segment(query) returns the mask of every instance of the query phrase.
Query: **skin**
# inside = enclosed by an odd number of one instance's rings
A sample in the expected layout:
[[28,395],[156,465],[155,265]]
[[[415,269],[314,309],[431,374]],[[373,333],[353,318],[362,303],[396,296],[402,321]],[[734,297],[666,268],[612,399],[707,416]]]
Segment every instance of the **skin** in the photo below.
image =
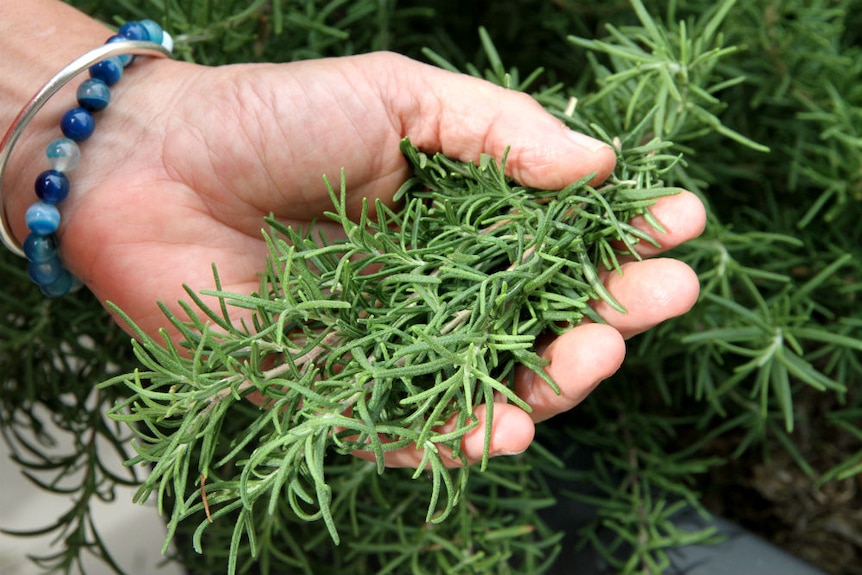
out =
[[[168,325],[154,302],[162,301],[179,312],[176,302],[185,297],[182,283],[199,290],[213,287],[211,264],[216,263],[224,289],[246,294],[256,289],[267,251],[259,230],[269,212],[292,225],[305,225],[331,206],[322,175],[337,183],[343,167],[351,206],[356,214],[364,196],[388,202],[409,171],[397,145],[405,135],[426,152],[440,151],[463,160],[477,160],[482,152],[499,158],[509,145],[507,173],[526,185],[555,189],[594,172],[597,184],[612,172],[616,156],[609,146],[570,131],[527,96],[385,52],[344,58],[281,64],[236,65],[213,68],[169,60],[142,59],[133,65],[112,92],[112,104],[97,116],[97,133],[82,145],[83,162],[70,176],[74,190],[62,205],[63,221],[59,235],[64,264],[102,301],[114,302],[151,336]],[[623,274],[605,274],[606,287],[629,312],[623,315],[598,302],[594,307],[609,324],[585,324],[544,345],[542,352],[551,362],[547,370],[563,389],[559,397],[527,369],[518,373],[516,392],[534,408],[531,414],[504,402],[495,405],[491,448],[493,456],[523,452],[533,439],[535,424],[576,406],[602,381],[617,371],[625,355],[625,340],[687,310],[697,301],[698,283],[694,272],[682,262],[660,257],[661,252],[700,235],[706,219],[702,203],[686,192],[661,200],[652,211],[668,231],[660,235],[642,221],[634,222],[661,242],[662,250],[644,247],[645,261],[626,261]],[[0,118],[6,126],[31,94],[67,60],[102,43],[112,33],[82,14],[51,0],[33,0],[13,6],[0,23],[0,44],[14,55],[0,63],[0,77],[21,79],[0,87]],[[33,200],[32,181],[45,168],[42,149],[58,132],[58,116],[74,103],[74,93],[66,89],[54,98],[17,146],[4,182],[3,199],[19,243],[25,238],[24,211]],[[56,34],[47,34],[39,53],[30,53],[20,36],[35,16]],[[482,457],[483,425],[464,439],[464,451],[472,461]],[[413,448],[388,453],[387,465],[416,466],[421,456]],[[58,30],[75,41],[75,51],[55,39]],[[485,407],[479,406],[475,416],[484,421]]]

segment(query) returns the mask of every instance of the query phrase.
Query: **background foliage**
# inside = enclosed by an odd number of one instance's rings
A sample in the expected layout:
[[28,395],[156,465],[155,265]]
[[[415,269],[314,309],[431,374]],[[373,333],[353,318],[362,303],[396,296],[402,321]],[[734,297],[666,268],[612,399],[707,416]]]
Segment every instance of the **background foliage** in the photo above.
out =
[[[540,66],[544,71],[525,88],[565,121],[607,138],[644,134],[670,142],[685,159],[664,177],[701,195],[710,208],[707,233],[674,254],[688,261],[700,275],[703,292],[695,310],[634,340],[623,369],[576,410],[545,425],[541,444],[561,455],[592,453],[591,466],[565,470],[540,452],[494,464],[489,473],[471,476],[471,506],[459,507],[454,536],[423,527],[424,516],[411,520],[411,481],[380,485],[390,493],[353,512],[376,517],[377,528],[332,551],[325,530],[284,532],[272,527],[257,544],[260,559],[255,565],[246,549],[230,549],[232,529],[209,528],[202,558],[192,552],[195,522],[178,532],[180,559],[194,571],[221,572],[233,556],[237,571],[320,571],[320,565],[366,572],[536,572],[559,546],[560,538],[535,512],[558,498],[576,498],[596,505],[597,519],[578,538],[602,550],[613,571],[659,572],[670,564],[674,546],[710,538],[711,533],[678,533],[669,521],[679,502],[716,509],[802,551],[797,541],[811,538],[830,552],[807,557],[838,573],[859,572],[862,524],[856,490],[862,476],[862,401],[856,385],[860,378],[860,216],[862,212],[862,0],[632,1],[522,0],[511,2],[328,1],[151,0],[147,2],[76,0],[72,3],[109,22],[142,17],[159,18],[178,40],[178,57],[213,65],[241,61],[285,61],[389,49],[517,86]],[[73,571],[80,553],[111,559],[88,517],[90,498],[112,499],[115,484],[139,484],[140,470],[118,475],[103,457],[129,459],[128,430],[104,416],[125,391],[95,385],[137,365],[126,337],[86,293],[50,302],[31,289],[18,261],[4,252],[0,259],[5,286],[0,295],[0,397],[0,426],[22,469],[45,489],[73,494],[69,510],[44,522],[66,542],[63,550],[39,560],[48,568]],[[595,492],[550,489],[558,477],[594,484]],[[56,428],[71,438],[74,449],[59,454],[50,448]],[[806,527],[781,508],[812,507]],[[348,482],[357,470],[332,468]],[[219,433],[227,439],[241,432],[226,425]],[[351,520],[347,511],[334,519],[347,527]],[[577,113],[569,116],[571,97],[577,97]],[[451,541],[469,542],[470,555]],[[265,527],[267,517],[247,518]]]

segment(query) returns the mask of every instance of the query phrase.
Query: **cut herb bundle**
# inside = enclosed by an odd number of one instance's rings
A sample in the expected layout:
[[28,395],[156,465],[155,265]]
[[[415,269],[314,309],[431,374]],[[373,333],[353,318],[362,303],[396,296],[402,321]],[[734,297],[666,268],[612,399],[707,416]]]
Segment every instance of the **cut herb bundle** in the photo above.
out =
[[[599,268],[619,268],[619,254],[634,255],[637,242],[654,240],[628,222],[661,196],[675,192],[657,178],[659,163],[675,161],[656,153],[655,143],[630,153],[620,172],[596,190],[586,177],[558,192],[523,187],[504,176],[504,166],[485,156],[478,165],[424,154],[405,140],[401,146],[415,173],[397,192],[400,208],[365,204],[360,221],[351,221],[346,212],[346,190],[330,190],[335,210],[326,215],[343,226],[344,238],[331,240],[271,222],[270,259],[259,293],[248,295],[211,291],[221,304],[216,312],[190,291],[198,309],[186,306],[191,322],[165,312],[184,338],[189,354],[138,332],[137,356],[151,371],[118,376],[104,385],[125,384],[132,393],[109,414],[139,427],[134,463],[154,466],[138,492],[139,501],[157,490],[161,507],[169,494],[175,498],[170,527],[203,506],[213,522],[232,510],[276,512],[286,500],[295,518],[323,521],[336,543],[340,537],[330,510],[335,496],[329,483],[328,456],[370,450],[382,475],[385,452],[414,445],[422,454],[422,463],[413,478],[431,477],[425,522],[442,522],[455,509],[469,472],[447,470],[444,454],[468,464],[460,446],[465,434],[477,426],[473,408],[486,403],[486,441],[481,468],[487,467],[495,392],[526,410],[531,409],[511,389],[516,365],[523,364],[554,386],[534,349],[538,335],[566,331],[587,316],[601,322],[587,304],[599,298],[622,310],[599,281]],[[226,419],[251,413],[243,397],[254,390],[266,400],[226,451],[212,440]],[[236,325],[229,315],[232,308],[252,310],[253,325]],[[189,489],[188,478],[201,476],[201,490]],[[620,178],[634,165],[642,177]],[[234,531],[234,546],[245,528]]]

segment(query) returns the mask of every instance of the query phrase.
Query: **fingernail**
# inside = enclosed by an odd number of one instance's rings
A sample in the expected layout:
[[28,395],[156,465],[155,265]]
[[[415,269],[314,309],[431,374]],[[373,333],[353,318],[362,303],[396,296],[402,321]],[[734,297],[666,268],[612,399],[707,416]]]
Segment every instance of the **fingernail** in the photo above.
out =
[[508,449],[502,448],[504,449],[498,449],[492,450],[490,454],[492,457],[501,456],[511,456],[518,455],[524,452],[526,448],[518,450],[516,449]]
[[576,131],[568,129],[566,129],[566,135],[568,139],[580,147],[592,152],[597,152],[605,148],[609,147],[607,144],[591,137]]

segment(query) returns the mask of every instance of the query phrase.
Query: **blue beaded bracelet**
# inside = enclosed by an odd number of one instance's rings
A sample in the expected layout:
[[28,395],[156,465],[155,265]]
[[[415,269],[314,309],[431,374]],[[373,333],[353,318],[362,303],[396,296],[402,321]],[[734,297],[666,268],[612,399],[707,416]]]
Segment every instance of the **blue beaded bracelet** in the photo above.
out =
[[46,152],[49,168],[38,176],[35,183],[35,189],[38,200],[26,210],[25,221],[30,232],[22,245],[18,245],[8,224],[0,185],[0,239],[14,254],[27,258],[29,275],[47,297],[59,297],[77,289],[83,284],[60,263],[56,233],[61,221],[58,205],[70,194],[70,184],[67,174],[79,164],[81,153],[78,144],[91,136],[95,128],[94,114],[106,108],[110,102],[110,87],[121,79],[124,68],[133,63],[135,55],[170,56],[173,46],[172,37],[151,19],[127,23],[101,47],[91,51],[72,62],[51,79],[22,109],[0,143],[0,184],[12,149],[26,126],[50,98],[77,75],[89,69],[90,78],[82,83],[77,91],[77,106],[63,114],[60,125],[63,136],[52,141],[47,147]]

